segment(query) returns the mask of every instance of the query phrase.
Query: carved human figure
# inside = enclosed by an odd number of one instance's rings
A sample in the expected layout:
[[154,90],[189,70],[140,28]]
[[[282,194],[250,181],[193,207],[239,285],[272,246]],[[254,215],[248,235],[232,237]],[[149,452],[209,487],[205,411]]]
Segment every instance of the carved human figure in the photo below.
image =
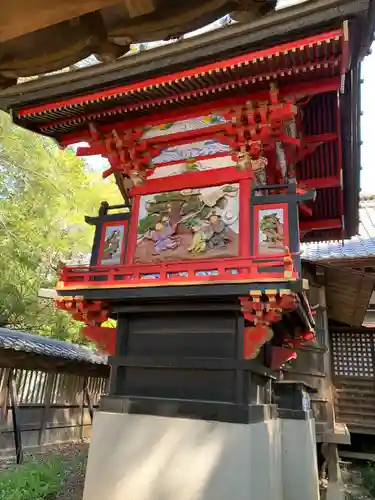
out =
[[284,234],[283,225],[280,220],[277,214],[273,213],[268,215],[263,216],[260,223],[260,229],[266,237],[265,241],[269,246],[278,247],[283,244],[284,238]]
[[164,251],[176,249],[179,245],[179,238],[175,235],[176,227],[172,225],[168,216],[163,216],[160,221],[155,224],[154,230],[147,233],[145,237],[155,242],[153,254],[155,255],[159,254]]
[[119,250],[120,244],[120,231],[118,230],[114,230],[107,238],[104,243],[103,253],[103,257],[106,259],[111,258]]
[[212,236],[208,239],[207,246],[209,249],[216,248],[222,248],[226,246],[229,241],[228,234],[228,230],[227,226],[221,218],[220,216],[215,213],[212,213],[209,218],[210,228],[212,232]]

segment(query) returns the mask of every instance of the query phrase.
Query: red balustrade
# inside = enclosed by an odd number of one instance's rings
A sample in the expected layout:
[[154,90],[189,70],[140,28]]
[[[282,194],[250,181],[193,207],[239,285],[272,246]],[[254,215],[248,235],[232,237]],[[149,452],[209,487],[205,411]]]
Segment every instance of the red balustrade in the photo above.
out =
[[239,258],[228,258],[213,260],[203,260],[176,262],[167,262],[150,264],[96,266],[85,266],[63,267],[57,289],[96,288],[127,287],[171,285],[178,283],[195,284],[254,281],[277,281],[298,279],[299,277],[293,266],[292,254],[287,254],[259,257]]

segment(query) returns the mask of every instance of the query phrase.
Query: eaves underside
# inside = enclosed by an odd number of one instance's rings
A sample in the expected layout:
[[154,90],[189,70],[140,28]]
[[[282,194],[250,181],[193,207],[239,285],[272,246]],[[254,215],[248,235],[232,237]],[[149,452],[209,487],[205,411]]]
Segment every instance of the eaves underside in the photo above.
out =
[[[114,63],[105,65],[98,65],[73,72],[49,76],[14,86],[0,93],[0,108],[6,110],[20,106],[46,102],[71,95],[81,95],[99,88],[107,88],[158,76],[175,71],[185,70],[200,64],[218,61],[224,58],[232,57],[251,51],[269,47],[276,43],[281,43],[312,35],[318,32],[338,28],[344,20],[362,16],[368,24],[372,22],[369,10],[374,11],[373,0],[317,0],[282,10],[253,23],[234,25],[202,35],[121,59]],[[364,26],[360,34],[361,38],[358,51],[364,50],[363,45],[367,46],[365,40],[368,31],[372,31],[372,26]],[[357,53],[355,60],[361,54]]]

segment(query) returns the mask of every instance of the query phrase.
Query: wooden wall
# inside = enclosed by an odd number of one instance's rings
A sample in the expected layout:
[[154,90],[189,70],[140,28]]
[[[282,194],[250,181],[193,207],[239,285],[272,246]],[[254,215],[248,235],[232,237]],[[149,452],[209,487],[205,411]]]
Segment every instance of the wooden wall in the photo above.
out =
[[305,382],[317,392],[311,395],[312,408],[316,422],[316,430],[317,442],[327,440],[334,433],[335,421],[329,352],[329,339],[327,309],[325,293],[325,287],[319,285],[309,276],[310,285],[309,296],[309,303],[314,307],[317,341],[316,345],[307,345],[299,349],[297,353],[297,359],[291,362],[290,366],[284,369],[284,378],[292,380],[300,380]]
[[375,330],[362,328],[356,329],[331,328],[330,334],[331,338],[331,353],[336,421],[347,424],[350,432],[364,434],[375,434]]

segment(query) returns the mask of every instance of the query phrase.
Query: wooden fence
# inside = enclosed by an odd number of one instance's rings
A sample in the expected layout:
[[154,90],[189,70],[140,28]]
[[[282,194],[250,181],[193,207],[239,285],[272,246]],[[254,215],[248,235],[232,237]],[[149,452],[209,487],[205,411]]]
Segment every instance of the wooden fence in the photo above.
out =
[[[1,345],[2,339],[10,340],[0,331],[0,457],[16,455],[18,463],[22,462],[24,451],[34,451],[46,446],[77,441],[89,437],[93,414],[98,405],[100,396],[106,393],[109,369],[105,363],[97,363],[97,356],[94,362],[90,362],[90,354],[81,347],[61,342],[56,348],[56,341],[42,340],[44,352],[35,353],[6,348]],[[29,336],[32,340],[37,336]]]
[[[0,391],[6,401],[3,405],[3,415],[0,437],[0,455],[6,455],[15,454],[17,435],[16,429],[21,435],[21,441],[23,449],[33,449],[48,445],[74,441],[90,437],[92,413],[98,404],[100,395],[106,392],[107,379],[102,377],[88,377],[65,373],[48,373],[39,371],[3,368],[0,371]],[[11,401],[14,400],[16,413]],[[17,424],[15,429],[14,418]]]

